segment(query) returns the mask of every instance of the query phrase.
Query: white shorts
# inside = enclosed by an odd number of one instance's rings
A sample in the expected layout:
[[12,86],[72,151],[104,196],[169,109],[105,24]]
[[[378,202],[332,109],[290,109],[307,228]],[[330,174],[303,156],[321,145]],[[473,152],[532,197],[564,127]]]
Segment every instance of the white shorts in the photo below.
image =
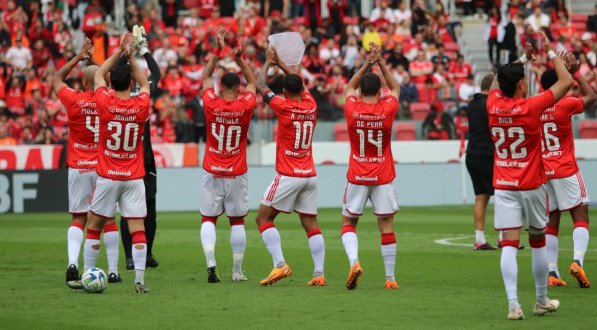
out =
[[145,189],[143,179],[139,179],[126,181],[119,181],[101,177],[96,180],[96,188],[92,198],[91,207],[91,211],[95,214],[106,218],[110,218],[114,217],[116,202],[120,209],[122,218],[129,219],[144,219],[147,213],[145,195]]
[[581,205],[589,203],[589,199],[581,173],[580,171],[575,174],[566,178],[548,180],[547,188],[549,199],[549,212],[557,210],[564,211],[573,209]]
[[69,168],[68,173],[68,183],[69,205],[69,213],[77,215],[88,214],[91,199],[97,178],[98,177],[95,169],[77,169]]
[[261,204],[271,207],[279,212],[290,213],[292,210],[301,215],[317,216],[317,180],[316,176],[312,177],[291,177],[278,174],[266,190],[264,196],[262,197]]
[[342,215],[355,218],[362,215],[364,207],[368,200],[370,200],[373,208],[374,214],[379,217],[386,217],[395,214],[399,209],[398,203],[393,182],[381,185],[359,185],[348,182],[345,190]]
[[202,199],[200,203],[200,213],[204,216],[217,217],[226,212],[227,217],[243,217],[247,215],[248,211],[248,179],[246,174],[229,178],[219,176],[203,171],[201,184],[202,186]]
[[494,223],[495,230],[506,230],[519,229],[523,227],[527,229],[531,228],[541,230],[545,228],[548,221],[548,204],[547,189],[545,185],[541,185],[538,189],[522,191],[495,190]]

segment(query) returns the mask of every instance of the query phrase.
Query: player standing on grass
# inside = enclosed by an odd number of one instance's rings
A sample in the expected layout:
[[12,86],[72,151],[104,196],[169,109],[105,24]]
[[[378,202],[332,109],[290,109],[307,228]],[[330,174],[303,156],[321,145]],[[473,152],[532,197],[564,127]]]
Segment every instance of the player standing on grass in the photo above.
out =
[[[391,136],[395,116],[399,106],[398,99],[401,88],[380,56],[380,47],[371,42],[371,53],[367,62],[359,69],[348,83],[346,95],[345,113],[350,141],[351,150],[347,177],[348,181],[344,196],[344,203],[342,215],[342,241],[351,266],[346,285],[348,289],[356,289],[362,270],[358,258],[358,241],[356,233],[356,226],[368,199],[372,202],[374,213],[378,219],[378,224],[381,235],[381,252],[384,263],[386,276],[385,289],[399,289],[395,277],[396,241],[393,225],[394,214],[398,211],[398,204],[393,181],[396,177],[394,161],[391,149]],[[382,97],[382,83],[379,76],[367,71],[376,64],[378,65],[389,90],[389,94]],[[355,91],[360,88],[360,99]]]
[[553,52],[550,41],[542,34],[544,47],[553,63],[557,74],[558,80],[549,90],[527,99],[527,82],[523,63],[532,58],[532,46],[527,43],[526,52],[519,61],[501,66],[496,77],[500,88],[491,90],[487,102],[490,129],[495,147],[494,166],[495,209],[494,221],[496,229],[503,232],[503,245],[501,257],[501,270],[509,303],[508,320],[520,320],[525,317],[518,302],[517,285],[518,270],[517,255],[522,227],[529,230],[529,243],[532,249],[532,270],[535,281],[536,299],[534,314],[540,316],[558,309],[559,301],[547,298],[548,267],[545,243],[545,229],[548,218],[546,181],[541,156],[542,128],[540,120],[542,111],[559,101],[567,92],[573,83],[573,79],[560,58]]
[[246,152],[247,135],[253,111],[256,106],[256,90],[254,73],[242,57],[242,41],[234,56],[247,82],[244,93],[238,96],[241,82],[238,75],[234,73],[225,73],[220,80],[220,95],[215,94],[212,76],[223,47],[226,31],[220,28],[217,32],[217,45],[203,73],[203,90],[202,95],[208,131],[206,150],[203,163],[201,213],[202,217],[201,240],[206,259],[209,283],[220,282],[216,266],[215,251],[217,217],[226,212],[231,228],[230,239],[233,255],[232,281],[243,281],[247,280],[242,271],[242,265],[246,243],[244,219],[248,212],[248,186]]
[[[67,159],[69,170],[68,175],[69,211],[72,215],[72,223],[67,232],[69,265],[66,274],[66,284],[73,289],[81,288],[79,280],[78,262],[83,236],[83,230],[87,221],[87,214],[89,210],[89,202],[91,198],[97,177],[96,171],[99,136],[99,121],[94,94],[94,76],[99,67],[92,64],[83,70],[83,92],[78,92],[68,87],[64,81],[70,72],[79,62],[90,59],[91,41],[86,39],[79,53],[56,72],[52,79],[53,90],[67,110],[69,133]],[[118,230],[113,220],[106,223],[104,227],[104,241],[107,250],[108,264],[117,264],[118,248]],[[116,255],[114,259],[114,250]]]
[[[115,205],[118,201],[122,217],[127,219],[132,238],[133,249],[132,254],[136,274],[135,281],[135,292],[140,293],[150,292],[144,287],[144,271],[146,266],[147,248],[144,226],[144,219],[147,213],[143,180],[144,175],[142,139],[145,123],[149,114],[150,101],[148,81],[140,67],[132,57],[131,34],[127,33],[123,38],[118,49],[97,71],[95,77],[95,95],[100,121],[100,136],[96,187],[92,200],[84,252],[85,269],[94,267],[98,256],[100,247],[99,236],[105,220],[114,217]],[[130,98],[132,82],[132,75],[140,87],[140,95]],[[129,65],[113,66],[124,53],[128,59]],[[113,93],[106,88],[105,74],[109,72]]]
[[[590,283],[583,269],[584,256],[587,249],[589,238],[589,229],[588,208],[589,198],[575,156],[571,117],[582,112],[593,105],[597,99],[597,95],[588,83],[578,74],[575,78],[584,96],[580,99],[572,97],[564,97],[553,106],[544,109],[541,117],[544,137],[543,164],[548,181],[547,188],[549,195],[550,214],[546,234],[546,243],[549,268],[549,286],[563,286],[568,284],[561,280],[557,264],[558,254],[558,234],[561,212],[566,211],[570,212],[574,225],[573,237],[574,251],[573,261],[569,268],[570,273],[576,278],[581,288],[590,288]],[[546,90],[552,87],[558,79],[555,70],[548,70],[541,76],[541,86]],[[578,69],[577,61],[573,54],[567,53],[563,58],[568,66],[570,73],[575,74]]]
[[[313,277],[307,284],[311,286],[322,286],[326,284],[324,274],[325,243],[317,222],[317,181],[311,146],[316,122],[317,106],[312,96],[304,86],[300,76],[292,72],[278,57],[274,48],[268,48],[266,52],[266,60],[257,79],[257,87],[263,94],[263,99],[278,116],[278,132],[276,140],[276,169],[278,173],[262,198],[256,221],[264,243],[273,260],[274,268],[266,278],[260,281],[260,285],[269,285],[291,275],[292,271],[283,256],[280,235],[273,221],[280,212],[287,213],[294,211],[298,213],[303,227],[307,234],[314,265]],[[279,66],[286,74],[283,79],[283,88],[284,96],[278,96],[267,88],[266,82],[268,70],[272,64]]]

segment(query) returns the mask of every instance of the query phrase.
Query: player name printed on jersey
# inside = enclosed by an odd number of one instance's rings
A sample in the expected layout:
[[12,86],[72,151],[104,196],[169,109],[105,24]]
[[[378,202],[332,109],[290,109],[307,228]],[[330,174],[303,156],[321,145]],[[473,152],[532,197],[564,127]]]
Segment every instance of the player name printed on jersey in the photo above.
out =
[[312,154],[312,144],[313,136],[316,124],[317,106],[312,96],[308,91],[304,91],[300,101],[288,99],[274,95],[271,91],[266,94],[264,98],[271,108],[277,114],[278,120],[278,131],[276,139],[276,169],[278,173],[288,176],[295,177],[312,177],[316,175],[316,172]]
[[100,176],[115,180],[132,180],[142,178],[145,174],[143,159],[142,139],[147,118],[149,114],[150,99],[148,93],[142,93],[135,97],[127,99],[118,99],[114,93],[103,87],[96,90],[95,97],[98,105],[99,121],[99,150],[97,171]]
[[398,107],[398,100],[393,96],[388,96],[381,98],[378,104],[367,104],[360,101],[354,96],[349,96],[346,101],[345,112],[351,148],[347,178],[349,182],[361,185],[382,185],[393,181],[396,175],[393,156],[391,149],[391,138],[393,123]]
[[213,89],[205,89],[202,96],[208,132],[207,137],[207,145],[203,163],[204,170],[215,175],[224,176],[236,176],[241,175],[247,172],[246,151],[247,135],[254,108],[256,107],[256,97],[254,93],[250,92],[246,92],[237,100],[228,101],[221,98],[216,95]]
[[97,106],[93,92],[78,92],[68,87],[64,87],[58,91],[58,97],[67,110],[68,119],[69,137],[67,147],[67,163],[70,168],[81,169],[91,169],[97,167],[97,159],[99,136],[99,120]]
[[544,109],[541,116],[541,120],[543,132],[543,164],[545,168],[545,173],[548,179],[561,178],[565,178],[576,174],[579,170],[575,156],[575,152],[571,116],[584,112],[584,102],[578,98],[570,97],[564,97],[553,106]]
[[543,110],[553,105],[554,100],[552,91],[547,91],[527,99],[523,98],[513,99],[502,95],[500,89],[494,89],[490,91],[487,103],[490,130],[495,147],[494,165],[494,188],[505,190],[530,190],[535,189],[546,182],[541,153],[542,137],[542,126],[539,119]]

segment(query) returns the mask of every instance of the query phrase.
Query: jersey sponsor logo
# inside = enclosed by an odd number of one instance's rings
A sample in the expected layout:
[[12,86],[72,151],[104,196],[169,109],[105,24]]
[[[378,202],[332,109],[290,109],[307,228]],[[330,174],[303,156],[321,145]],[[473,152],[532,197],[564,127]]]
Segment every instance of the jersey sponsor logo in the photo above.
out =
[[131,171],[122,171],[109,170],[106,172],[110,175],[119,176],[131,176]]
[[352,156],[353,160],[354,160],[360,163],[382,163],[386,161],[386,157],[358,157],[357,155],[353,154]]
[[386,116],[386,114],[378,115],[370,115],[358,113],[353,113],[352,116],[355,119],[370,121],[374,121],[385,120]]
[[510,168],[512,167],[523,168],[527,167],[529,163],[528,162],[510,161],[506,161],[496,160],[495,162],[496,166],[502,167],[506,167]]
[[120,154],[111,152],[107,150],[104,150],[104,155],[110,157],[110,158],[121,159],[133,159],[137,158],[137,155],[135,153],[127,154],[129,153]]
[[313,172],[313,169],[302,169],[294,168],[294,173],[299,174],[309,174]]
[[542,114],[541,117],[541,121],[554,121],[555,119],[555,117],[551,114]]
[[237,117],[245,115],[244,114],[244,112],[235,112],[223,111],[218,109],[214,109],[212,113],[216,116],[233,117]]
[[73,147],[77,149],[86,150],[96,150],[98,149],[98,145],[90,145],[78,143],[73,143]]
[[130,114],[134,114],[138,113],[142,111],[141,109],[133,108],[134,109],[128,108],[124,109],[115,107],[116,106],[110,106],[108,109],[109,112],[113,113]]
[[[77,163],[78,165],[85,166],[90,166],[97,165],[97,160],[90,161],[88,160],[78,160]],[[84,169],[87,171],[95,171],[95,169]],[[83,171],[82,169],[81,171]]]
[[211,147],[209,148],[209,152],[222,156],[234,156],[240,154],[241,151],[239,150],[232,150],[232,151],[213,149],[215,148]]
[[223,172],[231,172],[233,171],[233,167],[223,167],[215,165],[212,165],[211,168],[211,170]]
[[378,176],[372,177],[365,177],[356,175],[355,178],[356,181],[360,181],[373,182],[378,181]]
[[298,158],[302,158],[307,157],[311,155],[311,151],[301,152],[297,152],[289,150],[285,150],[284,154],[288,156],[296,157]]
[[[88,169],[79,169],[78,172],[80,174],[84,174],[94,172],[96,172],[96,169],[94,168],[90,168]],[[93,165],[91,164],[85,164],[88,165]],[[98,162],[93,162],[96,163]],[[89,163],[91,163],[90,161]]]
[[522,112],[522,108],[520,107],[516,107],[512,109],[501,109],[495,106],[493,106],[491,112],[491,113],[496,114],[500,114],[509,115],[516,114]]
[[96,103],[92,101],[81,100],[77,103],[77,107],[78,106],[82,108],[96,108],[97,106],[97,104]]
[[558,157],[562,156],[563,152],[561,151],[551,151],[546,153],[545,153],[541,156],[545,159],[554,157]]
[[502,179],[497,179],[496,182],[498,185],[507,186],[511,186],[516,187],[519,185],[519,181],[518,180],[512,181],[510,181]]
[[550,176],[556,175],[555,174],[555,170],[547,170],[549,171],[545,171],[545,175]]

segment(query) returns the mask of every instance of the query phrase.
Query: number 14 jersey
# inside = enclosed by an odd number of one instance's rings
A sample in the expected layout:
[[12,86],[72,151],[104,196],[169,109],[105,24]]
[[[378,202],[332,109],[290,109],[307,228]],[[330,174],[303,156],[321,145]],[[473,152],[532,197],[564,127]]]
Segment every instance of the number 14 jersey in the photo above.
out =
[[396,176],[394,162],[391,147],[391,138],[394,119],[398,108],[398,100],[392,95],[380,98],[379,102],[375,104],[369,104],[359,101],[355,95],[347,97],[345,105],[345,113],[351,148],[347,178],[350,183],[361,185],[382,185],[392,182]]
[[150,97],[147,93],[142,93],[135,97],[127,99],[120,99],[116,97],[114,92],[108,90],[104,87],[100,87],[95,92],[95,99],[97,104],[100,121],[100,135],[98,161],[97,173],[102,177],[120,181],[133,180],[143,178],[145,175],[142,140],[146,121],[149,115]]

